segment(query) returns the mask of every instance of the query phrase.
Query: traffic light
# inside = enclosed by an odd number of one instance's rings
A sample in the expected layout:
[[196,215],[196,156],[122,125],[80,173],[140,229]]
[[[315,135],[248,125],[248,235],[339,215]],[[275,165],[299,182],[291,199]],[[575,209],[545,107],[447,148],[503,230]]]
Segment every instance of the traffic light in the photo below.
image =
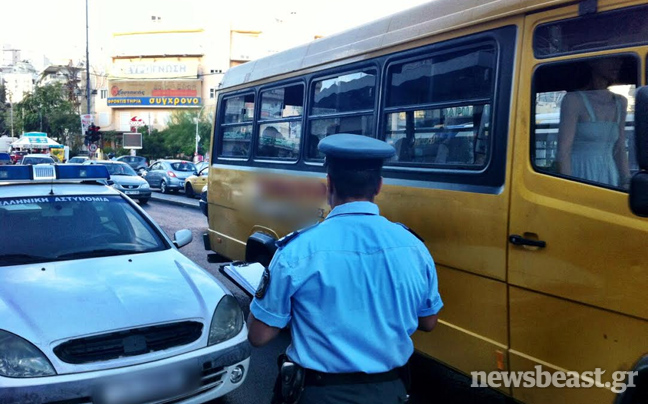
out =
[[100,140],[101,135],[99,131],[100,127],[96,126],[93,124],[88,127],[85,136],[86,143],[91,143],[96,142]]

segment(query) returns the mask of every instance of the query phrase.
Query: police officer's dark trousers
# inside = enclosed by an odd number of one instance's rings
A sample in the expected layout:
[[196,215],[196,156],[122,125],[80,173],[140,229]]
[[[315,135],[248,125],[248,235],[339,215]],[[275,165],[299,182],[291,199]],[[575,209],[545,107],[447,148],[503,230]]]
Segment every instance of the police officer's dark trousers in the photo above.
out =
[[[305,376],[295,388],[289,387],[282,392],[282,376],[281,371],[276,384],[272,404],[356,404],[399,404],[407,402],[407,393],[402,377],[404,368],[380,374],[348,373],[344,374],[328,374],[301,368]],[[284,377],[284,381],[290,379]],[[289,386],[289,382],[283,386]]]
[[399,380],[376,383],[350,384],[343,385],[305,386],[304,390],[298,404],[399,404],[407,402],[407,394],[403,382]]

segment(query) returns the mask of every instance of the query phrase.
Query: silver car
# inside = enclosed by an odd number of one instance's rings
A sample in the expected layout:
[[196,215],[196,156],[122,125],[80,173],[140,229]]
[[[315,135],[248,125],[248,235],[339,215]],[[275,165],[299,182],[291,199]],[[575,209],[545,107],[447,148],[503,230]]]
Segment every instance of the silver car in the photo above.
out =
[[136,172],[126,163],[116,161],[92,160],[88,160],[83,164],[98,164],[106,166],[110,175],[110,179],[112,187],[122,192],[131,198],[138,201],[140,205],[146,204],[151,196],[151,189],[147,181],[138,176]]
[[192,175],[197,175],[196,166],[192,162],[181,160],[158,160],[150,166],[144,176],[144,178],[149,184],[152,187],[160,189],[162,193],[176,192],[184,187],[185,179]]

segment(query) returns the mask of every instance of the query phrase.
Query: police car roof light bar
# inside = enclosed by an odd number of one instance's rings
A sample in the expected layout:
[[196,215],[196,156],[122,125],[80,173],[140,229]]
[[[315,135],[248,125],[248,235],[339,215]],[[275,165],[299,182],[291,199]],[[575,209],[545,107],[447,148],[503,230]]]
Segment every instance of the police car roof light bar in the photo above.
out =
[[106,166],[98,164],[94,165],[68,164],[63,165],[56,165],[56,179],[61,180],[110,180],[110,175]]
[[31,166],[24,165],[19,165],[15,166],[0,166],[0,181],[28,181],[33,179],[33,171]]
[[102,165],[93,165],[67,164],[65,165],[32,165],[0,166],[0,182],[17,182],[50,181],[57,180],[104,181],[109,180],[110,176],[107,168]]

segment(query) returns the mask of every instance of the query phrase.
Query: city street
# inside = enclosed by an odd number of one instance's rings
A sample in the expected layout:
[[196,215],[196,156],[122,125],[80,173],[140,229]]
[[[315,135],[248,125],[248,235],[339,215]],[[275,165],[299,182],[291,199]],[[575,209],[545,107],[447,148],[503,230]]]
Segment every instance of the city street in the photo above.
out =
[[[207,262],[207,254],[202,243],[202,234],[207,230],[207,219],[198,209],[182,207],[151,200],[144,208],[171,238],[176,231],[183,229],[190,229],[193,234],[193,241],[181,249],[184,254],[202,267],[206,269],[235,294],[247,317],[249,311],[250,298],[242,292],[221,274],[218,270],[220,264]],[[242,387],[238,389],[218,402],[226,404],[269,403],[273,384],[277,373],[276,359],[289,343],[289,333],[283,332],[279,338],[263,348],[253,349],[250,372]],[[175,195],[175,199],[186,198],[182,195]]]
[[[177,195],[163,195],[154,190],[153,198],[144,208],[171,238],[176,231],[183,229],[191,229],[194,240],[180,251],[207,270],[226,286],[237,298],[246,315],[249,313],[250,298],[242,292],[218,271],[219,264],[208,262],[208,252],[203,249],[202,234],[207,230],[207,219],[197,208],[180,206],[172,203],[187,203],[191,206],[195,200],[188,199],[182,193]],[[471,388],[468,378],[443,366],[437,365],[414,369],[412,375],[416,389],[409,403],[418,404],[434,403],[451,404],[477,403],[484,404],[511,404],[509,399],[487,388]],[[262,348],[252,350],[251,369],[243,386],[221,400],[223,404],[269,403],[273,384],[277,373],[276,358],[286,347],[290,340],[289,332],[284,331],[279,338]],[[423,376],[424,382],[416,383]]]

